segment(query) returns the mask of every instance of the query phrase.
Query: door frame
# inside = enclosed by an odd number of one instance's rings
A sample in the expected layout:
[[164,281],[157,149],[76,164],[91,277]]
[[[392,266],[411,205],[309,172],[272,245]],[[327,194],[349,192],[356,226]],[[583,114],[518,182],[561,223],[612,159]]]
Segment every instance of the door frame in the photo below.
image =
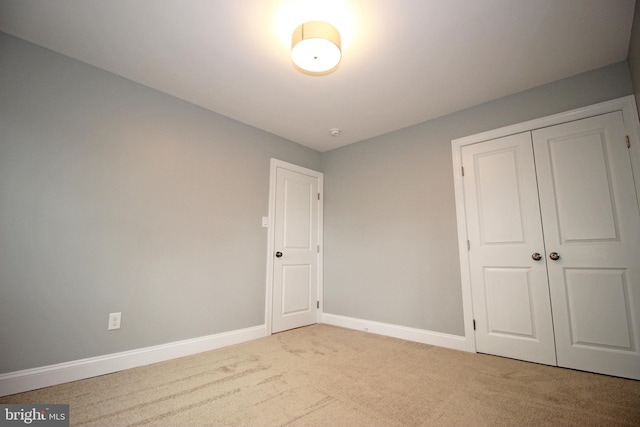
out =
[[474,315],[473,310],[469,255],[467,247],[467,228],[464,199],[464,189],[462,173],[462,147],[498,138],[591,117],[616,111],[621,111],[630,144],[630,155],[636,191],[640,192],[640,125],[636,103],[634,94],[624,97],[532,120],[452,140],[452,154],[459,254],[462,291],[464,328],[465,332],[466,350],[472,352],[477,352],[474,328]]
[[312,176],[318,179],[318,191],[320,195],[318,203],[318,242],[319,248],[317,262],[318,262],[317,275],[317,301],[319,301],[319,306],[316,316],[316,323],[319,323],[323,309],[323,253],[324,249],[323,240],[323,202],[324,198],[323,183],[324,174],[320,172],[273,158],[271,158],[270,163],[269,198],[267,252],[266,283],[265,319],[266,335],[268,336],[272,335],[273,293],[273,284],[275,241],[275,219],[276,191],[277,181],[276,177],[277,169],[280,168],[307,175]]

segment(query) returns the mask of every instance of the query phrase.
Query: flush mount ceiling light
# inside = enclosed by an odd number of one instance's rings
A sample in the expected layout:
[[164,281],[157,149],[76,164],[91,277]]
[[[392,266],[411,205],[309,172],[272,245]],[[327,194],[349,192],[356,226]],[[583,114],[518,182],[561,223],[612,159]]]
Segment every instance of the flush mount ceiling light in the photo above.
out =
[[294,65],[301,71],[307,74],[316,75],[328,74],[337,68],[341,59],[341,42],[340,35],[337,29],[328,23],[319,21],[311,21],[300,25],[294,31],[292,35],[292,45],[291,54]]

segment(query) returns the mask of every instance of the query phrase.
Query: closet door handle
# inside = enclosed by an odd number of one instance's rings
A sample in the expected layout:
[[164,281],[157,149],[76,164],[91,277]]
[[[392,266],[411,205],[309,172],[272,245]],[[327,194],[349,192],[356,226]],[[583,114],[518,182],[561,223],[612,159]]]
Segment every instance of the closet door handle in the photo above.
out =
[[556,252],[551,252],[549,255],[550,259],[556,261],[559,259],[560,259],[560,255]]
[[537,252],[532,254],[532,259],[536,261],[538,261],[542,259],[542,257],[539,252],[538,254]]
[[275,253],[275,256],[279,258],[283,256],[283,253],[279,251]]

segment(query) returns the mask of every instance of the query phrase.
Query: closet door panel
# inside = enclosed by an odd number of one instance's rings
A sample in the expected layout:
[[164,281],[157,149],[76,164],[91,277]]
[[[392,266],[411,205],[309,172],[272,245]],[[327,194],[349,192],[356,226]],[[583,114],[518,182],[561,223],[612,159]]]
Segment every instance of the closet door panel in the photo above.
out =
[[625,140],[625,131],[621,113],[616,112],[533,131],[533,140],[547,255],[552,257],[547,259],[558,365],[583,370],[640,379],[640,254],[640,219],[629,154]]
[[[461,153],[465,170],[464,179],[465,205],[470,246],[469,254],[474,316],[476,323],[476,351],[552,365],[556,364],[548,285],[544,256],[544,247],[532,148],[531,136],[528,132],[464,147]],[[541,259],[536,260],[531,257],[536,253],[541,254]]]

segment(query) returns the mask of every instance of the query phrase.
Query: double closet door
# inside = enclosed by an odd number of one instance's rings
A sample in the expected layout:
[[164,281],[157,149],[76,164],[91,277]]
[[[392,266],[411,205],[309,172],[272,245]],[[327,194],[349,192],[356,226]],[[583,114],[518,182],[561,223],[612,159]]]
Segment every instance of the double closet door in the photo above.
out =
[[469,254],[469,269],[477,351],[529,361],[630,378],[640,379],[640,213],[622,112],[615,112],[482,142],[462,147],[463,183]]

